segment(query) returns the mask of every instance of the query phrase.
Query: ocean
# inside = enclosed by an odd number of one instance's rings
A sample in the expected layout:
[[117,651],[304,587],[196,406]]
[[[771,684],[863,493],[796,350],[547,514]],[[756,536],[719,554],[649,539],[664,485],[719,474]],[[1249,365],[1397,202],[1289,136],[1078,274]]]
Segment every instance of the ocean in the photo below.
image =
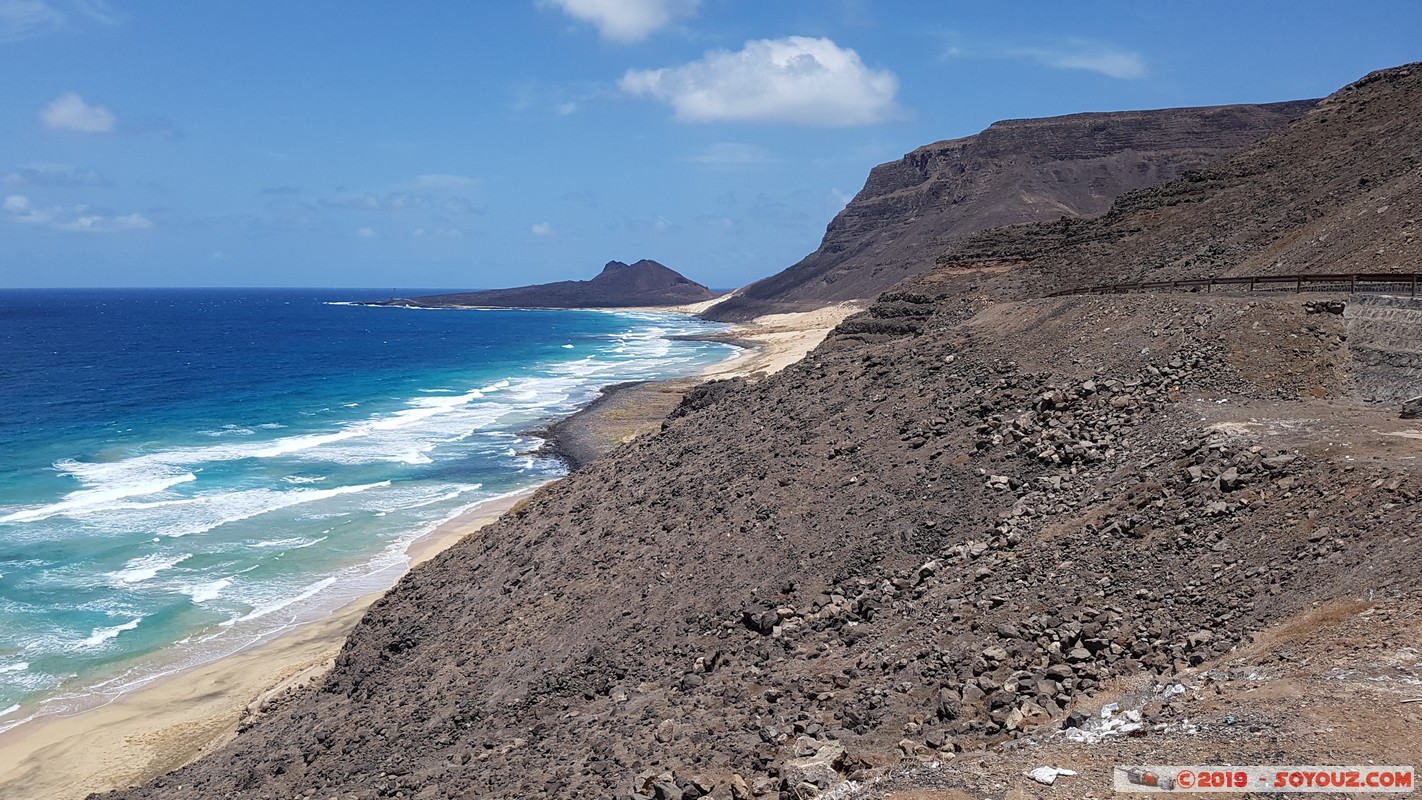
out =
[[527,433],[575,411],[612,383],[691,375],[734,355],[729,345],[667,338],[723,328],[669,313],[513,310],[420,310],[343,304],[382,294],[356,290],[0,290],[0,731],[40,714],[66,712],[97,704],[172,671],[227,655],[393,583],[407,566],[406,547],[441,523],[483,502],[529,489],[564,474],[563,463],[534,454],[542,441]]

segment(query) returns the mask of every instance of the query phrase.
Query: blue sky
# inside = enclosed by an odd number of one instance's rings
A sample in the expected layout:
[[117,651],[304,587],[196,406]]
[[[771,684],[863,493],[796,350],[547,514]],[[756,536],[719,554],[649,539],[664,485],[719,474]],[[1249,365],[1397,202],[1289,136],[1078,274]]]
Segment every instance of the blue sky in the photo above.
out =
[[1241,2],[1002,3],[841,0],[478,0],[471,2],[105,2],[101,0],[0,0],[0,286],[247,286],[488,287],[592,276],[606,260],[657,259],[712,287],[729,288],[781,270],[814,249],[831,218],[861,186],[870,168],[928,142],[971,134],[998,119],[1094,111],[1319,97],[1376,68],[1422,59],[1422,2]]

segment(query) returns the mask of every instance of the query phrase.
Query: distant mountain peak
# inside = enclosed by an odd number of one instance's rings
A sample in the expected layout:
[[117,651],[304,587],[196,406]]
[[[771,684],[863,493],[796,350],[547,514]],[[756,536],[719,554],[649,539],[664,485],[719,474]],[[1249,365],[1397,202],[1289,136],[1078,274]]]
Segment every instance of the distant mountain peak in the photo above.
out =
[[444,307],[459,306],[515,308],[588,308],[673,306],[699,302],[717,297],[715,292],[654,260],[643,259],[631,264],[615,260],[607,262],[600,273],[590,280],[558,282],[511,288],[386,300],[381,305],[405,305],[425,307]]

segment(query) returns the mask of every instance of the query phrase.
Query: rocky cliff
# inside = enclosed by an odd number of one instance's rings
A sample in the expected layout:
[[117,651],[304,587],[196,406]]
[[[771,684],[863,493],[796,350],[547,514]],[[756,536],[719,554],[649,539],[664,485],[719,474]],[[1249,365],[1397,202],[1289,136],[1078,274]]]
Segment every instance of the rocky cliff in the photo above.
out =
[[386,300],[372,304],[426,307],[574,308],[643,307],[671,306],[702,302],[715,297],[716,293],[655,261],[646,259],[630,264],[611,260],[595,278],[584,281],[566,281],[512,288]]
[[1356,392],[1364,399],[1398,403],[1422,396],[1422,298],[1380,296],[1376,297],[1358,297],[1347,303],[1344,313]]
[[976,135],[924,146],[895,161],[874,168],[860,193],[831,221],[820,247],[796,265],[744,288],[706,313],[710,319],[735,320],[778,311],[799,311],[845,300],[871,299],[905,278],[932,268],[934,258],[952,241],[989,228],[1105,212],[1122,192],[1162,183],[1237,150],[1278,129],[1308,110],[1314,101],[1087,114],[998,122]]
[[[413,571],[366,613],[325,681],[273,701],[227,748],[119,797],[131,798],[420,797],[795,800],[835,789],[838,797],[1078,796],[1111,792],[1112,763],[1219,763],[1414,763],[1416,722],[1403,700],[1422,677],[1422,633],[1414,623],[1422,607],[1422,474],[1417,463],[1422,430],[1352,397],[1345,317],[1314,312],[1296,296],[1164,295],[1017,299],[1021,278],[1038,268],[974,262],[913,277],[852,318],[806,359],[769,378],[710,383],[691,392],[657,434],[641,438],[546,488],[498,523]],[[1400,84],[1385,77],[1345,91],[1359,130],[1382,130]],[[1370,140],[1345,141],[1350,172],[1318,178],[1344,188],[1394,169],[1364,158]],[[1133,257],[1090,238],[1035,257],[1070,264],[1069,247],[1123,265]],[[1047,762],[1081,771],[1065,789],[1030,784],[1022,769]],[[1255,177],[1263,195],[1285,163]],[[1243,177],[1230,183],[1234,203],[1247,196]],[[1176,226],[1182,242],[1213,233]]]
[[1418,63],[1375,72],[1328,97],[1288,127],[1223,160],[1170,182],[1123,195],[1105,215],[986,231],[950,246],[937,261],[952,268],[1027,265],[1020,290],[1024,297],[1079,286],[1232,275],[1372,272],[1417,272],[1422,259],[1422,65]]

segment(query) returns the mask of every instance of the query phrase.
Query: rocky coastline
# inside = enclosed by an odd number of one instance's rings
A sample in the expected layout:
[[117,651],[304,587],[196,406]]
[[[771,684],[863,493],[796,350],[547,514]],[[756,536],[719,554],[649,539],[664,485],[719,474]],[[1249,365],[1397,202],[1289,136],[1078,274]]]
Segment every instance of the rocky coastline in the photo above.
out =
[[1010,227],[952,240],[871,303],[759,318],[729,335],[760,343],[708,383],[618,386],[548,439],[578,467],[417,569],[370,606],[324,674],[269,697],[241,722],[239,734],[198,761],[107,797],[134,800],[224,797],[613,798],[620,800],[947,800],[1108,795],[1117,764],[1416,764],[1422,676],[1422,535],[1422,428],[1406,413],[1421,364],[1411,303],[1381,309],[1339,294],[1342,313],[1318,313],[1317,297],[1221,292],[1042,297],[1062,285],[1283,259],[1396,265],[1414,257],[1422,67],[1409,65],[1375,73],[1321,101],[1287,109],[1291,123],[1198,171],[1124,195],[1097,217]]

